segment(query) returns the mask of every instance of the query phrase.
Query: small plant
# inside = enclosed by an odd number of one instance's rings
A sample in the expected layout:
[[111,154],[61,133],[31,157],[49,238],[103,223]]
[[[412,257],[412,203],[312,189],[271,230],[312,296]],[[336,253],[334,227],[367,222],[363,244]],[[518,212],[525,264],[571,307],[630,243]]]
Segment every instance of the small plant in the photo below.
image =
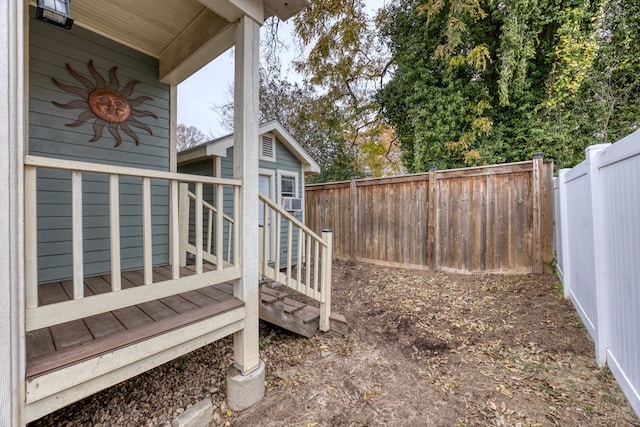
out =
[[259,350],[261,351],[265,349],[267,345],[269,345],[277,336],[277,334],[275,330],[270,330],[268,334],[264,336],[261,337],[259,341]]
[[552,258],[549,262],[549,266],[552,274],[556,276],[557,276],[557,253],[554,249]]
[[556,289],[558,293],[560,298],[563,298],[564,296],[564,294],[563,285],[561,281],[558,281],[556,284]]

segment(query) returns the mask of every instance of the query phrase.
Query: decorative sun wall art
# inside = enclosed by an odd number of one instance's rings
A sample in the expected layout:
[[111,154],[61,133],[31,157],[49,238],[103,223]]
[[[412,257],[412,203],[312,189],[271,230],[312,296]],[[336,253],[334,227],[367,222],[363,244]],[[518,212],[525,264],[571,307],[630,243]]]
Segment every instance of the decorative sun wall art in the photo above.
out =
[[135,109],[147,100],[153,100],[148,96],[140,96],[136,98],[130,98],[134,88],[140,81],[132,80],[122,89],[116,74],[117,66],[110,68],[108,83],[96,69],[91,59],[88,63],[88,69],[96,82],[77,72],[67,63],[66,67],[69,73],[84,86],[78,86],[68,85],[52,78],[54,84],[61,89],[72,94],[78,95],[80,99],[73,100],[66,104],[51,101],[57,107],[65,109],[81,109],[86,111],[80,113],[76,121],[65,125],[69,127],[78,127],[93,119],[93,136],[89,142],[94,142],[102,138],[105,126],[116,141],[115,147],[121,146],[122,140],[120,130],[133,139],[137,146],[139,142],[139,137],[132,127],[142,129],[152,135],[152,131],[150,127],[135,118],[140,117],[158,117],[152,112]]

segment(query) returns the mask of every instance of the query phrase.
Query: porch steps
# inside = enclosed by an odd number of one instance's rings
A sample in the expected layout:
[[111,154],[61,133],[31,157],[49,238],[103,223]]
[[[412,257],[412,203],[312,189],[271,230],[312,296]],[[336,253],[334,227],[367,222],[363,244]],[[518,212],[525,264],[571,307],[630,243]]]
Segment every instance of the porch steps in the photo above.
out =
[[[276,282],[266,281],[262,281],[260,288],[261,292],[260,317],[263,320],[308,338],[312,337],[319,330],[320,311],[318,307],[312,306],[300,300],[304,300],[304,296],[298,294],[294,291]],[[345,317],[337,313],[331,313],[330,318],[330,330],[335,333],[343,335],[348,334],[348,325]]]

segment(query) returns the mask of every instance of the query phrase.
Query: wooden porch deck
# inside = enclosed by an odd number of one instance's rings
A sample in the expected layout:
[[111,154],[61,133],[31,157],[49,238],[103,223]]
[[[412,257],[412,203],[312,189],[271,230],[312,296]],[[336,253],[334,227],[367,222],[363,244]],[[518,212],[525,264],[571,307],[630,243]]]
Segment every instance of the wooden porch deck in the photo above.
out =
[[[29,332],[26,337],[27,367],[27,377],[32,378],[100,355],[235,309],[243,306],[243,302],[233,297],[233,286],[227,282],[140,304]],[[73,285],[70,280],[39,285],[40,306],[70,300]],[[111,291],[110,273],[102,276],[85,277],[84,282],[84,291],[86,297]],[[143,270],[122,272],[122,289],[143,285],[144,281]],[[171,279],[171,267],[164,266],[154,268],[154,283]],[[181,269],[181,276],[189,276],[195,274],[193,267],[189,266]],[[214,266],[204,264],[205,271],[214,270]]]

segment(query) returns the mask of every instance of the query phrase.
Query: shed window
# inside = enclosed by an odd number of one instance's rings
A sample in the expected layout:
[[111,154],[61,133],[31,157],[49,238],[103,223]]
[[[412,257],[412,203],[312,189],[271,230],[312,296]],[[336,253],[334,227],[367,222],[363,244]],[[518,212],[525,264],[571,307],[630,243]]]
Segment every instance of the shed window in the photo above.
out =
[[280,193],[281,197],[293,197],[293,198],[297,197],[296,184],[296,175],[281,175],[281,184]]

